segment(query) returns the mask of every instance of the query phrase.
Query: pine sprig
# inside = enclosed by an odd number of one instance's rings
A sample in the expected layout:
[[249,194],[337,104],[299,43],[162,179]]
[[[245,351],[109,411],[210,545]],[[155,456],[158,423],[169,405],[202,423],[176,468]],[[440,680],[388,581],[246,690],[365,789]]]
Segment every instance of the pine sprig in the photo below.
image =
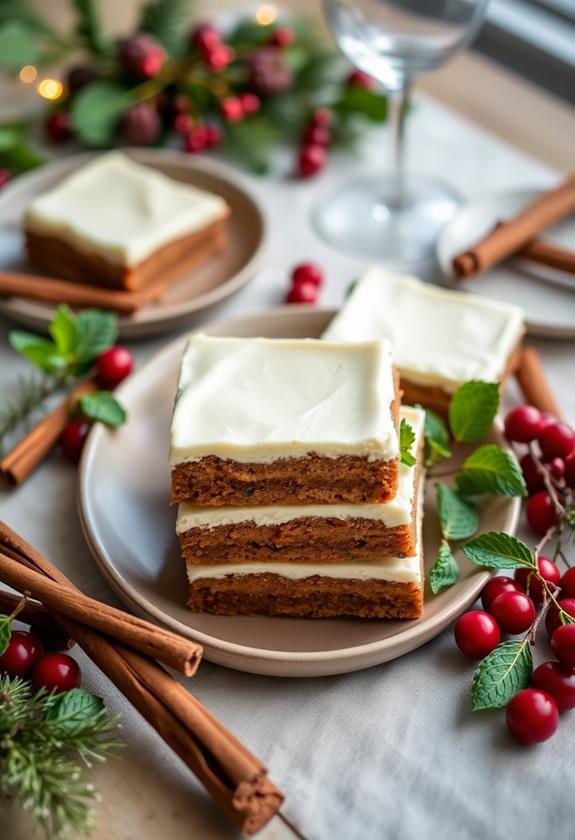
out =
[[6,438],[34,413],[43,410],[48,397],[63,386],[65,381],[63,377],[56,377],[30,375],[20,377],[4,403],[0,405],[0,453],[4,452],[4,446]]

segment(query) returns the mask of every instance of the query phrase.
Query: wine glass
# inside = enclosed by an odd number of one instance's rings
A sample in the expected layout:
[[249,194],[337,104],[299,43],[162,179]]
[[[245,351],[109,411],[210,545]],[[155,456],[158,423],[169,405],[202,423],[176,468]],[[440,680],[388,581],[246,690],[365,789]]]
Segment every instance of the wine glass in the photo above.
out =
[[388,95],[388,120],[393,146],[392,167],[387,174],[372,172],[347,184],[320,202],[313,212],[313,221],[322,237],[339,249],[369,258],[383,258],[398,264],[426,260],[432,256],[438,232],[459,206],[458,194],[448,185],[430,176],[407,174],[405,164],[404,121],[410,88],[415,79],[443,64],[467,44],[477,32],[483,19],[488,0],[323,0],[324,14],[340,48],[355,66],[382,83]]

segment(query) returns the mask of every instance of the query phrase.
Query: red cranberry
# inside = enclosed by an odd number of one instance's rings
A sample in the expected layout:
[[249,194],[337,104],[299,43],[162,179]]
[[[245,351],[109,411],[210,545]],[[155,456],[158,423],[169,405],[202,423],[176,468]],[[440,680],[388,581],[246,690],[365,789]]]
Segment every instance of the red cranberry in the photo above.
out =
[[547,491],[539,491],[529,498],[526,505],[526,514],[527,520],[532,530],[537,534],[542,536],[552,527],[557,524],[556,514],[550,497]]
[[567,570],[563,575],[560,582],[562,597],[569,598],[575,598],[575,566]]
[[481,598],[482,604],[485,610],[490,612],[492,604],[499,594],[506,592],[517,592],[521,589],[513,578],[506,576],[498,576],[491,579],[485,586],[482,591]]
[[119,45],[119,59],[123,69],[129,75],[144,79],[153,78],[159,74],[166,60],[166,53],[161,43],[151,34],[143,32],[134,35],[121,41]]
[[194,121],[190,114],[186,113],[178,113],[174,119],[173,123],[173,127],[176,132],[180,134],[186,135],[194,126]]
[[559,711],[562,712],[575,708],[575,674],[572,670],[563,668],[559,663],[552,661],[547,661],[538,666],[533,673],[532,678],[532,686],[545,692],[554,698]]
[[76,661],[67,654],[57,653],[51,653],[41,658],[37,663],[32,674],[32,681],[36,688],[44,687],[49,691],[64,692],[80,686],[80,669]]
[[203,52],[203,59],[208,68],[216,72],[218,72],[224,69],[233,61],[235,54],[233,49],[227,45],[221,44]]
[[575,452],[568,456],[565,460],[565,470],[564,477],[567,484],[570,488],[575,488]]
[[[543,586],[541,582],[530,569],[520,568],[515,570],[514,577],[516,582],[531,598],[536,603],[540,603],[543,599]],[[537,560],[537,566],[540,577],[554,586],[559,584],[560,580],[560,572],[558,566],[548,558],[540,555]]]
[[63,453],[66,458],[73,463],[78,463],[80,459],[85,442],[90,429],[90,425],[84,421],[74,420],[69,420],[60,437],[60,445]]
[[259,111],[261,104],[260,98],[252,93],[248,92],[240,95],[239,98],[245,115],[251,115],[256,113]]
[[223,136],[222,130],[218,124],[213,122],[205,122],[205,130],[206,134],[205,141],[206,148],[214,148],[220,144]]
[[501,629],[510,634],[518,634],[527,631],[532,625],[536,616],[536,611],[532,600],[525,593],[508,591],[498,595],[492,603],[491,612]]
[[[559,611],[555,604],[551,603],[547,612],[545,620],[545,624],[547,633],[550,639],[558,627],[562,626],[562,623]],[[558,602],[560,608],[569,615],[575,618],[575,598],[561,598]]]
[[22,631],[12,631],[9,643],[7,648],[0,658],[0,672],[5,671],[11,676],[23,676],[29,672],[44,653],[44,648],[42,643],[39,638],[30,632]]
[[64,111],[57,111],[49,115],[46,119],[44,126],[47,139],[54,144],[59,144],[68,141],[72,136],[70,117],[69,113]]
[[303,145],[318,145],[328,148],[331,142],[331,131],[327,128],[311,123],[303,134]]
[[293,286],[301,283],[308,282],[319,288],[323,282],[323,271],[317,264],[306,262],[298,265],[293,269],[291,277]]
[[528,688],[517,693],[507,706],[506,715],[507,726],[512,735],[519,741],[526,744],[533,744],[545,741],[553,735],[557,728],[558,722],[558,707],[553,697],[545,692],[534,688]]
[[551,638],[551,649],[558,660],[565,668],[575,669],[575,624],[564,624],[557,628]]
[[528,492],[532,494],[544,487],[543,477],[538,470],[535,462],[530,454],[525,454],[520,460],[520,465],[527,488]]
[[197,125],[187,132],[184,139],[184,148],[187,153],[197,153],[203,151],[207,145],[207,133],[205,125]]
[[273,34],[270,40],[270,45],[281,48],[285,48],[292,45],[295,40],[295,32],[289,27],[278,27]]
[[133,359],[131,353],[124,347],[117,345],[107,349],[96,359],[96,376],[99,384],[105,388],[112,389],[114,388],[131,373],[133,366]]
[[243,119],[244,113],[241,100],[237,97],[228,97],[221,102],[221,111],[224,118],[227,122],[237,122]]
[[298,159],[298,172],[301,177],[310,177],[321,171],[325,166],[327,159],[327,154],[324,147],[317,145],[304,145],[300,151]]
[[209,50],[214,48],[221,44],[221,36],[218,30],[211,24],[206,22],[197,25],[192,31],[190,35],[190,42],[191,46],[204,50]]
[[456,623],[454,631],[456,644],[463,653],[473,659],[481,659],[491,652],[500,642],[500,629],[494,618],[486,612],[479,610],[475,610],[463,614]]
[[351,87],[358,87],[371,90],[375,87],[375,81],[370,75],[360,70],[356,69],[349,74],[347,78],[347,85]]
[[505,433],[508,439],[512,441],[526,443],[536,439],[542,430],[543,424],[542,413],[535,407],[528,405],[521,405],[514,408],[506,415],[505,422]]
[[308,282],[301,282],[294,285],[290,290],[286,298],[286,302],[299,304],[301,303],[314,304],[317,302],[318,294],[318,288],[315,284]]
[[162,129],[162,123],[158,112],[156,108],[153,104],[145,102],[140,102],[130,107],[123,116],[120,123],[120,132],[124,140],[130,144],[140,146],[150,145],[158,139]]
[[575,451],[575,433],[571,427],[564,423],[556,422],[545,427],[538,436],[538,441],[545,460],[550,460],[557,457],[562,458],[566,458]]
[[324,128],[329,128],[333,121],[333,112],[326,108],[316,108],[312,114],[310,121],[312,125]]
[[88,65],[77,65],[70,67],[67,73],[67,86],[71,97],[80,90],[99,78],[100,75],[97,69]]
[[11,173],[8,169],[4,168],[0,168],[0,190],[11,180]]

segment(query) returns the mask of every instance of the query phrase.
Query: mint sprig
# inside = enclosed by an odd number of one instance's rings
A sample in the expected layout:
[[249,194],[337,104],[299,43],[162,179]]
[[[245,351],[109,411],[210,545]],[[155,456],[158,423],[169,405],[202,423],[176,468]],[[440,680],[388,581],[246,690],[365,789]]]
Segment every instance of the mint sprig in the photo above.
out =
[[427,446],[425,462],[426,466],[431,466],[441,459],[445,459],[451,457],[449,431],[446,424],[440,416],[431,409],[425,408],[424,436]]
[[499,384],[487,382],[480,380],[471,380],[462,385],[452,396],[449,406],[449,422],[453,436],[458,442],[469,443],[477,441],[484,437],[490,428],[499,406]]
[[503,532],[487,532],[464,544],[461,549],[465,555],[473,564],[484,568],[499,569],[532,568],[535,572],[537,569],[534,554],[528,546],[519,539]]
[[97,717],[104,712],[104,703],[102,699],[81,688],[75,688],[54,696],[54,701],[47,710],[45,716],[46,720],[58,721],[68,727],[73,727],[82,721]]
[[473,496],[487,493],[501,496],[522,497],[527,494],[527,488],[519,465],[516,459],[512,454],[493,444],[486,444],[474,451],[465,461],[456,481],[458,490],[465,496]]
[[81,411],[86,418],[93,421],[99,421],[110,427],[116,427],[124,423],[127,417],[126,412],[118,401],[111,392],[105,391],[98,391],[80,396],[79,404]]
[[446,540],[442,540],[436,559],[429,573],[429,581],[432,592],[436,594],[442,589],[450,586],[458,581],[460,574],[460,569],[449,544]]
[[473,711],[492,708],[503,708],[517,692],[529,685],[533,667],[532,655],[528,640],[524,640],[506,641],[500,644],[478,664],[475,672],[471,695]]
[[416,458],[412,451],[415,440],[415,434],[409,423],[404,419],[402,419],[400,425],[399,444],[400,442],[400,460],[403,465],[410,467],[414,466],[416,463]]
[[465,539],[473,535],[478,528],[479,520],[477,511],[471,500],[467,499],[458,492],[447,485],[438,483],[436,487],[438,513],[443,537],[447,540],[456,540]]

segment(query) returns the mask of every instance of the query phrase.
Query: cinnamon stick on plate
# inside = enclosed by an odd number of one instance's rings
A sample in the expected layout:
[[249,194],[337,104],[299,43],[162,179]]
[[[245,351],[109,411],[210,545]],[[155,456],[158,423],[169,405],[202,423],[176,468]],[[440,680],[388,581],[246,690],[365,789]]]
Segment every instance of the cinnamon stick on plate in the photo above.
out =
[[513,256],[524,259],[568,273],[575,274],[575,250],[570,250],[554,244],[541,238],[535,238]]
[[557,187],[539,197],[525,208],[515,217],[500,223],[471,248],[453,258],[452,264],[455,276],[459,279],[469,278],[483,271],[526,246],[541,230],[551,225],[575,210],[575,175],[571,175]]
[[563,413],[547,381],[539,353],[532,347],[524,347],[521,353],[520,362],[515,374],[519,387],[526,402],[542,411],[551,413],[561,420],[565,419]]
[[[268,778],[265,766],[183,687],[153,660],[73,619],[49,608],[56,620],[79,644],[198,778],[235,825],[246,834],[255,834],[277,813],[283,800],[281,792]],[[25,568],[30,569],[67,588],[75,595],[79,592],[62,573],[4,523],[0,521],[0,550]]]

